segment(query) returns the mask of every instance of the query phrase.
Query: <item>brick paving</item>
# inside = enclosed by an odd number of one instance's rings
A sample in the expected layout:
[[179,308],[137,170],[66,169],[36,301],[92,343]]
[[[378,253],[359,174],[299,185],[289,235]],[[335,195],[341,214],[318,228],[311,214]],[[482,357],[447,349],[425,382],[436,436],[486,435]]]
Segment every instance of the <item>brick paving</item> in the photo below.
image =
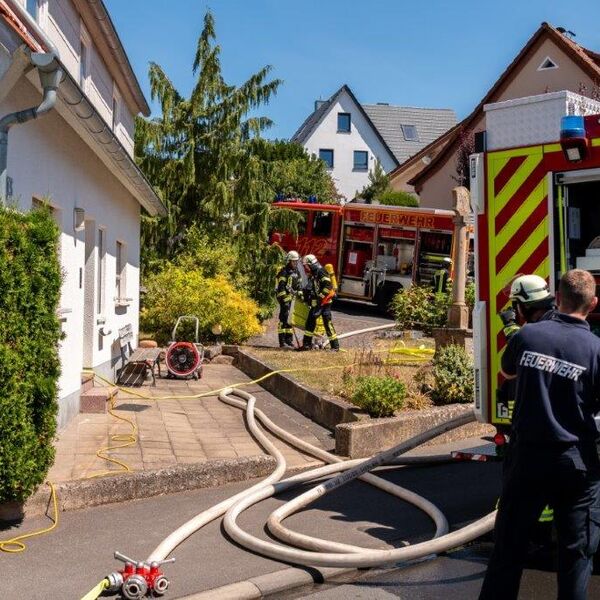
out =
[[[130,446],[109,451],[109,455],[126,463],[133,470],[151,470],[179,464],[194,463],[218,459],[253,456],[265,453],[247,430],[243,411],[225,404],[215,395],[194,399],[154,399],[164,396],[195,395],[236,383],[249,381],[248,377],[232,366],[223,364],[209,364],[204,367],[204,376],[199,381],[158,379],[156,387],[146,384],[133,390],[149,397],[143,399],[120,392],[115,403],[115,413],[132,421],[137,426],[137,441]],[[58,436],[56,447],[56,459],[48,477],[55,482],[86,478],[108,470],[118,472],[123,468],[95,456],[101,447],[122,445],[124,441],[109,441],[109,436],[130,433],[132,427],[109,414],[79,414]],[[331,432],[316,424],[279,400],[254,383],[241,388],[257,397],[257,407],[261,409],[277,424],[299,437],[314,445],[331,450],[335,444]],[[292,448],[281,440],[269,435],[284,455],[290,468],[314,463],[315,459]]]

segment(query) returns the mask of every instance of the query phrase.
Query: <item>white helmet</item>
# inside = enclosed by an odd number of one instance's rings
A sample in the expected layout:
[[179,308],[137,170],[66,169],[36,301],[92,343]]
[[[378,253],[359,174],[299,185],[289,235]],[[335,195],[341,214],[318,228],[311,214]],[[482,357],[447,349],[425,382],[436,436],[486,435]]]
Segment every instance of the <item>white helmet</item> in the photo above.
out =
[[545,279],[537,275],[521,275],[512,282],[510,292],[510,299],[526,304],[530,304],[553,299],[547,283]]
[[442,263],[446,266],[451,266],[452,264],[452,259],[448,257],[444,257]]
[[300,258],[299,253],[293,250],[288,252],[286,256],[286,260],[287,262],[292,261],[298,261]]
[[312,254],[309,254],[304,256],[302,261],[303,265],[314,266],[318,265],[318,261],[316,257]]

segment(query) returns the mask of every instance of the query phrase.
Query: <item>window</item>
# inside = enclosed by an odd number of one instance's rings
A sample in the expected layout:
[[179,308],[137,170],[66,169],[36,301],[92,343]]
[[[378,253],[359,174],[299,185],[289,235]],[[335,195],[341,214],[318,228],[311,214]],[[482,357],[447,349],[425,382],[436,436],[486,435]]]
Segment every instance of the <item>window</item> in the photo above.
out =
[[97,288],[98,292],[97,301],[97,313],[103,313],[105,297],[104,283],[105,279],[106,251],[106,230],[102,228],[98,228],[98,283]]
[[123,242],[117,241],[116,244],[116,299],[118,303],[125,301],[126,297],[126,246]]
[[349,133],[351,130],[351,117],[350,113],[338,113],[337,118],[337,129],[338,133],[342,132],[343,133]]
[[319,158],[325,162],[328,169],[333,169],[334,165],[334,153],[333,149],[319,149]]
[[38,0],[27,0],[26,3],[26,8],[27,10],[33,18],[37,20],[38,16]]
[[555,69],[559,68],[555,61],[554,61],[549,57],[547,56],[542,62],[538,68],[537,71]]
[[331,234],[333,215],[331,212],[315,212],[313,218],[313,236],[327,237]]
[[359,171],[364,171],[368,170],[368,151],[354,151],[354,156],[353,169]]
[[405,141],[419,141],[418,133],[415,125],[401,125],[402,132],[404,137]]

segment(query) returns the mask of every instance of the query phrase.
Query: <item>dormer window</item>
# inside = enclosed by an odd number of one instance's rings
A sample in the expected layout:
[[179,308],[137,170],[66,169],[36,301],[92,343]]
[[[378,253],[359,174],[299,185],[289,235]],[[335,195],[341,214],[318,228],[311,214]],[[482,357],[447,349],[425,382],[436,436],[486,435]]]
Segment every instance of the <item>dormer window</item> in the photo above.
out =
[[419,141],[419,138],[416,126],[414,125],[402,124],[401,127],[402,131],[405,141]]
[[541,71],[554,69],[558,69],[559,67],[557,63],[549,57],[547,56],[538,67],[537,71]]
[[37,21],[38,17],[38,0],[27,0],[26,3],[26,8],[30,15]]

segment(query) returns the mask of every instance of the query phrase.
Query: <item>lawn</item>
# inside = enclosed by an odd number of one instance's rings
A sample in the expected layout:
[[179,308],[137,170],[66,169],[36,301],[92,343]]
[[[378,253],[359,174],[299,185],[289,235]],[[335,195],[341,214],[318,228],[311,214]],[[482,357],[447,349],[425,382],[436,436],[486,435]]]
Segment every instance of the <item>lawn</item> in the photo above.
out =
[[249,348],[250,351],[274,369],[299,369],[289,374],[299,381],[318,390],[350,400],[355,378],[364,375],[391,375],[406,385],[407,395],[403,409],[420,409],[432,404],[428,395],[421,392],[421,381],[415,381],[415,376],[422,376],[424,368],[431,364],[431,354],[434,348],[434,341],[428,337],[420,340],[376,339],[367,347],[353,347],[337,353],[326,350],[314,350],[310,352],[297,352],[275,348]]

